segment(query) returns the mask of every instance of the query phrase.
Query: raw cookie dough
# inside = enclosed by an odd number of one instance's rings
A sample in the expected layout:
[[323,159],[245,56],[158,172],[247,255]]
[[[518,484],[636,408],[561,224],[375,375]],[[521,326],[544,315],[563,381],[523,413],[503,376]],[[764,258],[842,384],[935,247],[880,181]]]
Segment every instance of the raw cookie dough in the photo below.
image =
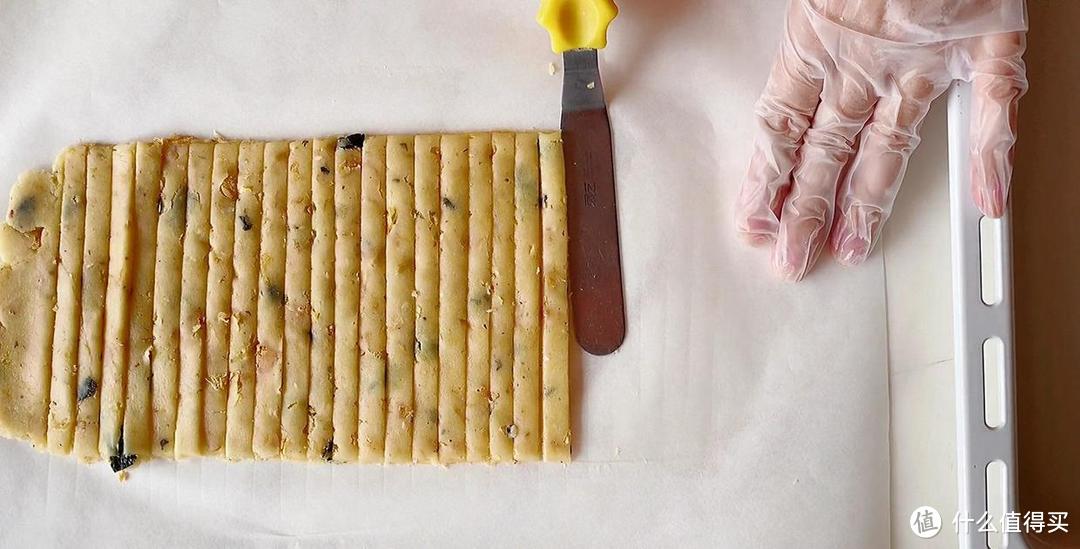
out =
[[288,164],[290,151],[288,142],[271,142],[265,146],[263,178],[263,197],[258,286],[257,341],[255,352],[255,401],[252,449],[257,459],[279,458],[281,450],[281,433],[282,383],[284,362],[285,278],[286,226]]
[[413,352],[415,337],[414,266],[414,234],[415,221],[413,205],[414,141],[412,137],[390,137],[387,143],[387,242],[386,275],[387,382],[386,461],[392,463],[409,463],[412,459],[413,420],[415,415],[414,400],[414,357]]
[[255,345],[257,314],[260,238],[262,219],[264,143],[243,142],[239,149],[238,178],[232,259],[235,276],[232,283],[230,333],[228,363],[228,396],[226,414],[225,456],[233,461],[253,457],[252,448],[255,396]]
[[515,194],[514,190],[515,136],[509,133],[498,133],[493,136],[493,174],[492,178],[493,218],[491,343],[490,386],[491,411],[489,420],[490,456],[494,462],[512,462],[514,458],[514,442],[510,435],[514,421],[513,391],[514,336],[515,314],[515,246],[514,242],[515,222]]
[[204,363],[205,323],[209,245],[211,185],[213,144],[204,142],[191,142],[188,147],[186,225],[181,276],[180,325],[179,341],[180,347],[180,369],[178,379],[178,399],[177,426],[174,449],[177,457],[200,455],[202,451],[203,400],[202,383]]
[[355,462],[358,452],[359,375],[360,255],[360,219],[361,151],[365,138],[364,134],[355,134],[338,139],[335,164],[336,181],[335,188],[336,232],[335,271],[334,375],[335,381],[333,416],[333,442],[324,449],[323,456],[326,461]]
[[439,459],[439,345],[439,246],[440,208],[439,185],[440,163],[440,136],[417,136],[415,144],[415,280],[414,415],[412,454],[415,463],[437,463]]
[[177,429],[179,356],[179,336],[181,281],[184,237],[186,226],[188,142],[172,140],[165,143],[162,152],[162,188],[158,208],[158,225],[154,301],[153,351],[151,365],[152,376],[151,385],[153,425],[153,455],[161,457],[172,457],[175,453],[175,436]]
[[283,392],[281,419],[282,457],[292,460],[305,460],[307,456],[307,423],[309,411],[311,345],[314,338],[311,322],[311,249],[313,240],[311,183],[312,147],[311,140],[291,142],[288,170],[288,191],[285,286],[285,367],[282,380]]
[[469,205],[468,300],[467,308],[468,322],[467,353],[466,434],[467,461],[485,461],[489,460],[490,382],[490,326],[492,306],[491,266],[492,252],[492,143],[490,134],[478,134],[469,136]]
[[468,220],[468,135],[452,135],[443,137],[441,145],[442,172],[441,177],[441,199],[439,311],[439,459],[444,464],[466,461],[465,433],[466,374],[468,321],[467,316]]
[[514,456],[517,461],[535,461],[541,458],[540,445],[540,359],[541,289],[540,280],[541,268],[540,257],[541,233],[538,150],[538,136],[534,133],[523,133],[516,136],[515,190],[515,287],[516,293],[514,339],[513,389],[514,399],[514,423],[507,428],[508,436],[514,439]]
[[13,189],[6,223],[0,226],[0,434],[87,461],[106,460],[115,472],[152,458],[219,457],[377,463],[568,461],[570,457],[569,306],[567,297],[566,202],[561,137],[556,133],[475,133],[439,136],[349,136],[289,142],[207,141],[180,137],[112,146],[79,144],[64,151],[50,172],[28,172]]
[[100,459],[98,443],[104,325],[109,255],[109,243],[112,173],[112,147],[94,144],[89,148],[87,156],[87,174],[85,236],[83,255],[83,268],[80,340],[78,362],[77,391],[76,395],[77,419],[74,436],[73,452],[80,460],[88,462]]
[[61,185],[57,173],[31,172],[22,175],[11,191],[6,223],[0,227],[0,354],[0,436],[28,440],[37,447],[45,446],[49,392],[51,347],[55,314]]
[[86,146],[75,146],[62,153],[57,161],[57,171],[63,187],[59,252],[59,267],[57,285],[57,306],[54,337],[52,344],[52,368],[47,438],[49,451],[58,454],[66,454],[70,452],[73,441],[76,395],[77,354],[83,269],[82,269],[86,197],[87,151]]
[[329,459],[325,455],[333,443],[334,355],[334,269],[335,243],[334,170],[336,139],[315,139],[313,146],[312,173],[312,221],[313,235],[311,265],[311,358],[307,460]]
[[[240,145],[233,143],[215,143],[210,195],[211,212],[210,225],[210,245],[205,326],[206,336],[205,368],[202,379],[202,390],[204,397],[203,416],[206,451],[209,455],[219,456],[226,452],[227,410],[231,359],[233,346],[230,339],[232,320],[235,315],[233,288],[236,271],[234,267],[234,239],[235,208],[238,197],[238,160]],[[254,268],[255,261],[241,261],[242,266]]]

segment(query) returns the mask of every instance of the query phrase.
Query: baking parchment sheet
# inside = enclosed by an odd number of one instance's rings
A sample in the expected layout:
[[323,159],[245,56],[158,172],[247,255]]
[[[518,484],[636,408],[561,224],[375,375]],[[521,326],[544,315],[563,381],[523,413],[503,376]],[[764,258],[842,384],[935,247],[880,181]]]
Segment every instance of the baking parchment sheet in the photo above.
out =
[[[0,547],[75,544],[89,546],[478,546],[883,547],[889,543],[889,470],[884,283],[880,257],[857,269],[843,270],[828,262],[798,286],[777,282],[767,271],[767,252],[744,247],[730,229],[731,205],[745,169],[753,129],[752,104],[763,84],[782,28],[784,0],[623,0],[601,63],[613,126],[629,331],[625,347],[607,359],[581,356],[573,365],[576,462],[570,465],[418,467],[192,461],[143,463],[122,483],[103,465],[88,467],[38,453],[22,442],[0,441]],[[23,169],[48,166],[62,146],[81,141],[121,141],[177,134],[256,138],[303,137],[359,131],[378,132],[558,128],[561,80],[548,66],[562,67],[534,19],[536,2],[451,0],[326,2],[89,1],[0,2],[0,177],[6,190]]]

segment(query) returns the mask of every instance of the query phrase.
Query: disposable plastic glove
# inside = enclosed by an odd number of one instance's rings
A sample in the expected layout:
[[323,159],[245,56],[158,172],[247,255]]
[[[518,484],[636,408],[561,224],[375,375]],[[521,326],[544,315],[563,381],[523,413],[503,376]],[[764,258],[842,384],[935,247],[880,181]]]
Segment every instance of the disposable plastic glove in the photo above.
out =
[[756,110],[759,127],[747,177],[737,203],[736,228],[754,244],[773,243],[773,266],[781,277],[794,281],[803,278],[827,243],[838,262],[853,266],[869,256],[892,207],[910,155],[919,143],[918,131],[933,99],[942,94],[955,78],[972,82],[971,185],[975,202],[986,215],[999,218],[1006,208],[1016,130],[1017,101],[1027,88],[1024,61],[1026,18],[1023,0],[790,0],[783,42]]

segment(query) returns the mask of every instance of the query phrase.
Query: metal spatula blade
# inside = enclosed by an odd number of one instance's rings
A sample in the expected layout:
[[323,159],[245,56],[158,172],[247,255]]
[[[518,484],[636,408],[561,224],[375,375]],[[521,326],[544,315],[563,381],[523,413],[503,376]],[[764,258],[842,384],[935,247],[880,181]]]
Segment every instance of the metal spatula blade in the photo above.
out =
[[626,327],[618,228],[611,132],[599,70],[597,50],[605,48],[607,27],[617,14],[617,8],[612,0],[543,0],[537,20],[550,32],[553,51],[563,54],[564,74],[562,105],[562,133],[566,166],[569,243],[569,280],[576,339],[584,350],[595,355],[607,355],[618,349],[625,338]]

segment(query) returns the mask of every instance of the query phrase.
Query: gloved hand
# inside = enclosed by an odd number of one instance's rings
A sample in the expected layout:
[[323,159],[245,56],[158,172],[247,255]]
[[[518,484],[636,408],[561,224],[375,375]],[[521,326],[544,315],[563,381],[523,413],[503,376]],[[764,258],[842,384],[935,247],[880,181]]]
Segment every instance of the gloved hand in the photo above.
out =
[[932,100],[941,95],[955,78],[972,82],[971,187],[976,204],[987,216],[1000,217],[1005,210],[1011,173],[1018,98],[1027,90],[1024,61],[1026,18],[1023,0],[790,0],[783,43],[756,109],[759,127],[749,172],[737,202],[736,227],[751,243],[774,243],[773,266],[781,277],[797,282],[806,274],[827,242],[839,263],[852,266],[867,259],[891,210],[909,157],[919,143],[918,130]]

